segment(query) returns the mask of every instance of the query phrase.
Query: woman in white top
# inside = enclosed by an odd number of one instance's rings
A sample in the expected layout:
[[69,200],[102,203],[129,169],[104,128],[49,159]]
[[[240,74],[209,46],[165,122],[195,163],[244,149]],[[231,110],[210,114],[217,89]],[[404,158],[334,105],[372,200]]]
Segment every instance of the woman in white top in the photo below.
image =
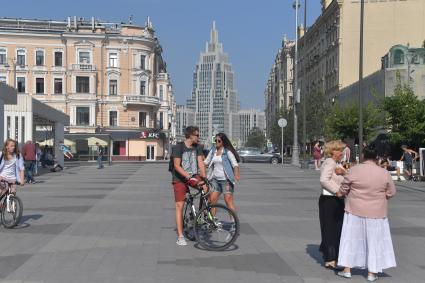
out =
[[325,144],[325,155],[328,157],[321,166],[320,183],[322,187],[322,192],[319,201],[319,215],[322,241],[320,245],[320,250],[322,253],[326,268],[334,269],[337,263],[341,233],[344,215],[344,200],[336,196],[336,194],[339,190],[343,179],[342,175],[346,172],[336,163],[342,159],[342,152],[345,146],[341,141],[331,141]]
[[[24,169],[25,171],[23,159],[20,155],[18,150],[16,141],[11,139],[7,139],[4,144],[3,150],[0,154],[0,180],[5,180],[11,185],[12,192],[16,192],[16,183],[20,183],[22,187],[24,183]],[[5,189],[0,187],[2,191]]]
[[211,193],[210,200],[212,204],[218,203],[217,202],[221,193],[223,193],[225,202],[228,207],[234,211],[236,211],[233,198],[234,186],[236,182],[240,180],[240,173],[238,163],[240,159],[236,151],[227,137],[223,132],[216,135],[215,142],[215,146],[210,151],[204,163],[208,168],[208,176],[211,186]]

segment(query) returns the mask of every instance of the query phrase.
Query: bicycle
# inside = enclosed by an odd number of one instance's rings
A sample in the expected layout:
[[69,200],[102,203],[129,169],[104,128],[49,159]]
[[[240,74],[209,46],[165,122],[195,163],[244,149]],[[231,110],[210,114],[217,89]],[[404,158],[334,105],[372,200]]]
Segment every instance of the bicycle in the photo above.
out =
[[[197,190],[198,192],[194,194],[189,189],[186,195],[183,218],[183,229],[185,237],[192,241],[196,241],[205,249],[213,251],[221,251],[230,247],[236,240],[239,235],[240,227],[238,218],[235,212],[222,204],[210,204],[208,198],[209,192],[205,193],[201,186],[205,185],[209,187],[208,179],[202,178],[204,184],[193,187],[189,187]],[[194,201],[200,195],[198,210],[196,209]]]
[[[1,222],[5,228],[9,229],[13,228],[20,222],[22,215],[23,211],[23,207],[22,202],[20,198],[16,196],[16,194],[11,191],[11,184],[5,180],[0,180],[0,185],[3,189],[0,198],[0,206]],[[7,191],[4,194],[3,191]]]

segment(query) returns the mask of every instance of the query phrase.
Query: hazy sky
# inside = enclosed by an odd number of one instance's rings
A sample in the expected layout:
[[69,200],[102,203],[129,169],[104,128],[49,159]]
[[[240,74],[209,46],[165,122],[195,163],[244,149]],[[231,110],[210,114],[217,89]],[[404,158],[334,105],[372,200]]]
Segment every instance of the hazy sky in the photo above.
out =
[[[163,55],[166,61],[174,89],[174,93],[179,104],[184,104],[191,92],[193,70],[201,52],[205,47],[205,42],[209,40],[209,33],[214,19],[219,33],[219,40],[224,44],[224,50],[228,53],[235,72],[235,83],[243,108],[264,108],[264,90],[271,66],[284,34],[293,39],[295,32],[295,13],[292,7],[294,0],[267,0],[263,1],[247,0],[123,0],[116,1],[104,0],[20,0],[18,1],[2,1],[0,17],[14,17],[65,20],[67,16],[73,16],[89,18],[93,16],[99,19],[117,22],[126,22],[131,14],[136,24],[144,24],[148,15],[150,16],[159,39],[164,51]],[[320,14],[320,0],[308,0],[308,23],[312,23]],[[303,22],[303,9],[300,13],[300,21]],[[305,0],[299,0],[303,6]]]

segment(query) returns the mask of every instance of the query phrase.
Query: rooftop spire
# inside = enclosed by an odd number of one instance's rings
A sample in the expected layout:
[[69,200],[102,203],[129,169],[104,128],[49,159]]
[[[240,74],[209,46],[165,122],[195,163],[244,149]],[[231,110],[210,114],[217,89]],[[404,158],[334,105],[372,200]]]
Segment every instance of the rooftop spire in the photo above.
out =
[[210,43],[217,44],[218,42],[218,31],[216,29],[216,23],[217,22],[213,21],[213,26],[211,32]]

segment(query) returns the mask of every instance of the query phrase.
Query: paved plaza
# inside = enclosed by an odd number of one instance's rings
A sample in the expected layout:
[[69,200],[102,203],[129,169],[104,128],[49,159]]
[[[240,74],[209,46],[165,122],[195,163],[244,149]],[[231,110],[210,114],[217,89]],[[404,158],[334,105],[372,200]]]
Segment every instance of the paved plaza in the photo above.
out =
[[[173,194],[170,185],[170,176],[165,163],[115,164],[98,171],[93,163],[70,168],[60,173],[48,174],[38,177],[40,183],[26,186],[19,192],[24,204],[23,224],[12,230],[0,229],[0,281],[9,283],[28,282],[103,282],[189,283],[202,282],[295,282],[366,282],[363,271],[354,272],[352,280],[338,278],[332,271],[325,270],[318,249],[320,238],[317,203],[320,192],[317,171],[303,171],[287,165],[274,166],[267,164],[243,164],[241,170],[242,179],[236,190],[236,200],[241,221],[241,234],[232,250],[223,252],[204,251],[192,243],[185,247],[176,246]],[[381,282],[425,282],[425,185],[418,183],[402,183],[395,198],[390,204],[390,220],[398,267],[387,271]]]

